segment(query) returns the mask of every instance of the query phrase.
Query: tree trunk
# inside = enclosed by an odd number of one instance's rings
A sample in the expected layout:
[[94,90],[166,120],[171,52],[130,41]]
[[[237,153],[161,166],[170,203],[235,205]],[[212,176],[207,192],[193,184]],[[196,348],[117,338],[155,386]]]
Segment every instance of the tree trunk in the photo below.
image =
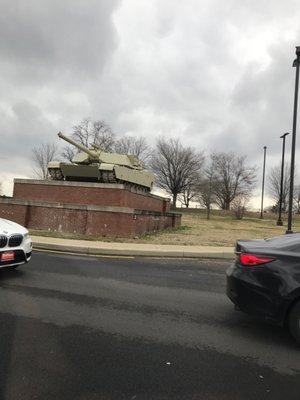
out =
[[207,208],[207,220],[211,219],[210,218],[210,210],[211,212],[210,204]]
[[173,192],[173,196],[172,207],[174,209],[176,209],[177,196],[177,192],[175,195]]
[[228,200],[227,199],[224,203],[224,210],[230,210],[230,201]]

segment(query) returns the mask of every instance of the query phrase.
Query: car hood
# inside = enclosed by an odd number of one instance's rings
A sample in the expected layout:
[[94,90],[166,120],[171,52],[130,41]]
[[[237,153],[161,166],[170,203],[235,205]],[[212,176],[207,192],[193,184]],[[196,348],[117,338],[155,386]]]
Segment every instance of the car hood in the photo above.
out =
[[28,230],[22,226],[12,221],[7,220],[2,218],[0,218],[0,234],[10,235],[16,233],[24,234],[29,232],[28,231]]

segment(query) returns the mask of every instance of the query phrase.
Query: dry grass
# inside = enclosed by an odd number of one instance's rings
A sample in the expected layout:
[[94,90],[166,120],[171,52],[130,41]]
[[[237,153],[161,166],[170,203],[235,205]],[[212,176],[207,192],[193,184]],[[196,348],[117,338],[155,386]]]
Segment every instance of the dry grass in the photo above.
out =
[[[209,221],[206,218],[205,213],[198,211],[193,212],[184,212],[182,216],[182,227],[176,230],[168,230],[147,235],[134,239],[99,237],[87,237],[83,235],[63,234],[56,232],[39,231],[33,230],[30,232],[34,235],[49,236],[67,238],[85,239],[94,240],[142,243],[164,244],[225,246],[233,246],[237,239],[264,238],[283,234],[287,226],[277,227],[275,216],[265,216],[263,220],[259,219],[257,215],[248,216],[242,220],[238,220],[228,213],[225,215],[219,212],[214,213]],[[296,217],[294,229],[300,231],[300,219]]]
[[[276,220],[272,219],[246,218],[242,220],[238,220],[230,216],[220,216],[215,215],[208,221],[202,213],[184,213],[182,217],[182,227],[176,231],[172,231],[162,232],[146,236],[147,242],[151,243],[164,244],[197,245],[224,246],[233,246],[237,239],[249,239],[270,237],[285,233],[286,227],[277,227]],[[300,222],[296,220],[295,229],[300,229]],[[138,242],[146,241],[144,237],[136,240]]]

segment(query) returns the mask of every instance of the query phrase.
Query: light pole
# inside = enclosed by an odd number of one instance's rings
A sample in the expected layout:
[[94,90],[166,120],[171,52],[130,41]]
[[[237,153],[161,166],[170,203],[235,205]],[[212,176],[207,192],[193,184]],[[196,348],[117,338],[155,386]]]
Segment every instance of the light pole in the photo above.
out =
[[260,218],[263,219],[263,209],[264,193],[265,177],[265,173],[266,157],[266,152],[267,146],[265,146],[263,147],[264,151],[263,168],[263,174],[262,183],[262,187],[261,204],[261,211]]
[[287,228],[286,233],[287,234],[293,233],[292,228],[293,201],[294,183],[295,156],[296,137],[297,119],[298,98],[299,76],[300,52],[300,46],[296,46],[296,58],[293,63],[293,67],[296,67],[295,85],[294,98],[293,123],[292,140],[291,159],[290,182],[289,198],[288,219],[288,224]]
[[277,223],[278,226],[282,226],[283,224],[281,217],[282,211],[283,192],[283,188],[284,170],[284,166],[285,148],[285,141],[286,137],[289,133],[288,132],[279,137],[283,139],[282,150],[282,154],[281,173],[280,188],[279,207],[279,211]]

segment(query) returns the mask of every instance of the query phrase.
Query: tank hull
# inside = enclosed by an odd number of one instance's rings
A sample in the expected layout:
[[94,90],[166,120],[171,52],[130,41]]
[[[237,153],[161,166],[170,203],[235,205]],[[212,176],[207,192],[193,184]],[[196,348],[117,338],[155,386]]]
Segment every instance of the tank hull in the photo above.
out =
[[154,175],[150,172],[141,170],[131,169],[127,167],[118,165],[101,163],[102,164],[84,165],[80,165],[65,163],[50,163],[48,168],[50,176],[53,180],[92,181],[96,181],[106,183],[126,183],[140,187],[146,190],[150,191],[153,185]]

